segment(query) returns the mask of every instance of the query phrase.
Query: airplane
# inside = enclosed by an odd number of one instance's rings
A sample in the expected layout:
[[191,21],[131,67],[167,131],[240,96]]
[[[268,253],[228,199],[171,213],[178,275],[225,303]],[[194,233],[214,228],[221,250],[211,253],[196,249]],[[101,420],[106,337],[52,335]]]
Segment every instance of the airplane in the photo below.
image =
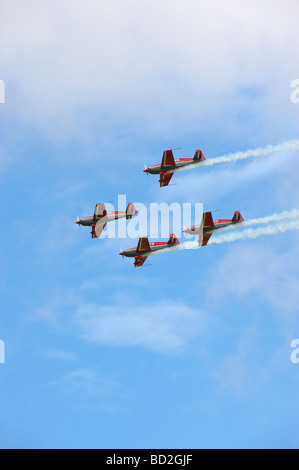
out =
[[81,219],[77,218],[76,224],[84,226],[91,226],[92,228],[91,234],[93,238],[98,238],[101,234],[105,227],[107,223],[121,218],[131,219],[135,215],[139,212],[135,208],[134,204],[129,203],[125,212],[123,211],[119,211],[107,213],[104,203],[98,203],[95,207],[94,216],[86,217]]
[[213,221],[212,212],[204,212],[203,215],[202,220],[200,225],[192,226],[182,231],[192,235],[199,235],[198,244],[201,246],[205,246],[208,242],[213,233],[226,227],[237,224],[242,223],[244,219],[239,211],[235,211],[232,219],[220,219],[217,221]]
[[164,150],[161,165],[154,165],[147,168],[146,165],[143,171],[148,174],[160,174],[160,187],[164,187],[168,185],[172,177],[174,172],[181,171],[182,168],[188,166],[201,163],[206,159],[203,154],[201,150],[196,150],[195,154],[193,158],[181,158],[175,161],[172,150]]
[[171,234],[168,242],[159,242],[149,243],[148,237],[140,237],[138,243],[137,247],[125,250],[118,254],[127,257],[135,257],[134,267],[141,267],[144,263],[149,255],[152,255],[158,251],[168,248],[172,246],[177,245],[180,243],[175,234]]

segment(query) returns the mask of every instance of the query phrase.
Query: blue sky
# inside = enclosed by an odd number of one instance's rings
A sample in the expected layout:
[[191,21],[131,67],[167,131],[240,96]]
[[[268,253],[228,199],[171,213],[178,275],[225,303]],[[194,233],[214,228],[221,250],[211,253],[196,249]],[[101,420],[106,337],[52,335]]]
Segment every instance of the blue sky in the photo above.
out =
[[118,257],[119,250],[136,246],[133,239],[90,239],[89,230],[75,226],[76,217],[92,216],[95,203],[114,200],[124,193],[130,203],[165,202],[203,202],[205,210],[221,209],[215,217],[228,218],[238,209],[246,220],[298,208],[298,150],[175,174],[172,181],[178,184],[160,190],[156,177],[142,173],[145,164],[159,164],[164,149],[180,147],[175,157],[191,157],[199,147],[207,158],[298,138],[299,105],[291,102],[291,81],[298,78],[298,5],[296,1],[276,2],[199,2],[118,0],[75,2],[6,0],[1,3],[0,36],[1,78],[5,84],[5,104],[0,104],[1,256],[0,286],[1,292],[0,338],[5,342],[5,364],[0,364],[0,445],[4,448],[87,447],[112,448],[159,448],[298,447],[298,364],[292,364],[290,342],[299,336],[298,307],[298,235],[296,231],[152,257],[150,267],[134,269],[131,260]]

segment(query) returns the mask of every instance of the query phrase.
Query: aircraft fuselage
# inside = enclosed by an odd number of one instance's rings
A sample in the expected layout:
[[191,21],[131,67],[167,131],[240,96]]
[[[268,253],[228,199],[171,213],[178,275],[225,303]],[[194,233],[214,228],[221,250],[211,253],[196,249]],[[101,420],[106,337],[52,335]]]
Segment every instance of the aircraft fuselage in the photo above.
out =
[[175,160],[175,165],[169,166],[166,167],[168,168],[162,168],[161,164],[151,166],[145,169],[144,172],[147,172],[151,174],[160,174],[160,172],[171,173],[175,172],[182,168],[183,167],[195,164],[199,165],[201,162],[196,161],[192,158],[181,158],[183,159]]
[[200,225],[193,226],[183,231],[189,234],[194,235],[201,233],[201,232],[206,233],[212,233],[218,230],[220,230],[226,228],[226,227],[231,225],[235,225],[242,222],[232,222],[232,220],[224,220],[220,221],[214,222],[214,226],[210,227],[203,227]]
[[[107,223],[108,222],[116,220],[121,218],[125,218],[126,216],[126,212],[113,212],[108,214],[107,214],[97,221],[97,223],[99,223],[103,225]],[[76,223],[83,226],[91,226],[95,223],[94,218],[93,216],[89,217],[86,217],[78,220]]]
[[126,250],[121,253],[120,254],[127,257],[135,257],[139,255],[140,256],[148,256],[152,254],[157,251],[162,250],[166,248],[171,246],[166,242],[156,242],[151,244],[150,245],[150,250],[147,250],[137,251],[137,247],[129,249]]

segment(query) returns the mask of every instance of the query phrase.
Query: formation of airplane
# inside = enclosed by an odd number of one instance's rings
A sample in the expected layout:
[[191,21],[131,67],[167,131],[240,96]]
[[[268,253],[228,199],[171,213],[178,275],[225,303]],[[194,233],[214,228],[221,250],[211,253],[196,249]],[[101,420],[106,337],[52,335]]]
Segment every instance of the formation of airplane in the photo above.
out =
[[123,218],[130,219],[138,213],[133,203],[128,204],[126,211],[115,211],[107,213],[104,203],[98,203],[95,207],[94,215],[89,217],[81,218],[82,219],[77,218],[76,224],[84,226],[91,226],[92,228],[91,234],[93,238],[98,238],[101,234],[105,227],[107,223],[119,219]]
[[239,211],[235,211],[232,219],[220,219],[214,222],[211,212],[204,212],[203,215],[202,220],[200,225],[193,226],[186,229],[183,232],[193,235],[199,235],[199,238],[198,242],[200,246],[206,246],[210,238],[215,231],[223,229],[229,226],[242,223],[244,219]]
[[164,187],[168,185],[172,177],[174,172],[180,171],[184,167],[204,162],[205,158],[201,150],[196,150],[195,154],[193,158],[181,158],[175,161],[172,150],[164,150],[161,164],[155,165],[148,167],[145,166],[144,172],[151,174],[159,174],[160,176],[159,183],[160,181],[160,187]]
[[[164,150],[161,164],[145,167],[144,172],[151,174],[160,174],[160,187],[168,186],[174,172],[180,171],[184,167],[201,164],[206,160],[201,150],[196,150],[193,158],[181,158],[174,161],[173,150]],[[77,218],[77,225],[88,226],[92,227],[91,234],[93,238],[99,238],[107,223],[122,218],[130,219],[138,213],[133,203],[128,204],[126,211],[115,211],[108,213],[103,202],[96,204],[93,216],[81,218]],[[214,221],[211,212],[204,212],[200,224],[187,228],[182,232],[199,236],[198,241],[199,246],[204,246],[208,244],[210,238],[215,231],[222,230],[229,226],[242,223],[244,219],[239,211],[235,211],[232,219],[221,219]],[[169,238],[168,242],[159,242],[149,243],[148,237],[143,237],[139,238],[137,247],[121,251],[120,255],[127,257],[134,257],[134,266],[139,267],[143,266],[148,256],[152,255],[158,252],[180,243],[175,234],[171,234]]]
[[127,257],[135,257],[134,266],[139,267],[143,265],[146,260],[148,256],[155,254],[157,251],[161,251],[172,246],[177,245],[180,243],[175,234],[171,234],[168,242],[159,242],[149,243],[148,237],[140,237],[138,243],[137,247],[125,250],[118,254]]

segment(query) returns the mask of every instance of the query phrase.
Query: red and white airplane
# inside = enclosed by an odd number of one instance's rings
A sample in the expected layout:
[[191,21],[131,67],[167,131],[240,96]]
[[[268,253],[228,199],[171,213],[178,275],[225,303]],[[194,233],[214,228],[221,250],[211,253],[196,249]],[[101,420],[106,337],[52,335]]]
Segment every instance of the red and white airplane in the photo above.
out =
[[220,219],[217,221],[213,221],[212,212],[204,212],[203,215],[202,220],[200,225],[193,226],[186,229],[182,232],[194,235],[199,235],[198,244],[201,246],[205,246],[208,242],[213,233],[217,231],[225,228],[231,225],[242,223],[244,220],[242,216],[239,211],[235,211],[232,219]]
[[131,219],[135,215],[138,213],[133,203],[128,204],[126,211],[118,211],[107,213],[104,203],[98,203],[95,208],[94,215],[89,217],[86,217],[81,219],[77,218],[76,224],[84,226],[91,226],[92,228],[91,234],[93,238],[98,238],[101,234],[105,227],[107,223],[121,218]]
[[154,165],[147,168],[146,165],[144,172],[152,174],[160,174],[160,187],[164,187],[168,185],[172,177],[174,172],[181,171],[183,167],[189,166],[194,164],[198,164],[206,160],[201,150],[196,150],[195,154],[193,158],[181,158],[175,161],[172,150],[165,150],[163,153],[162,161],[160,165]]
[[175,234],[171,234],[168,242],[159,242],[149,243],[148,237],[140,237],[138,243],[137,247],[125,250],[118,254],[123,256],[130,257],[135,257],[134,267],[139,267],[143,265],[149,255],[152,255],[158,251],[168,248],[172,246],[177,245],[180,243]]

